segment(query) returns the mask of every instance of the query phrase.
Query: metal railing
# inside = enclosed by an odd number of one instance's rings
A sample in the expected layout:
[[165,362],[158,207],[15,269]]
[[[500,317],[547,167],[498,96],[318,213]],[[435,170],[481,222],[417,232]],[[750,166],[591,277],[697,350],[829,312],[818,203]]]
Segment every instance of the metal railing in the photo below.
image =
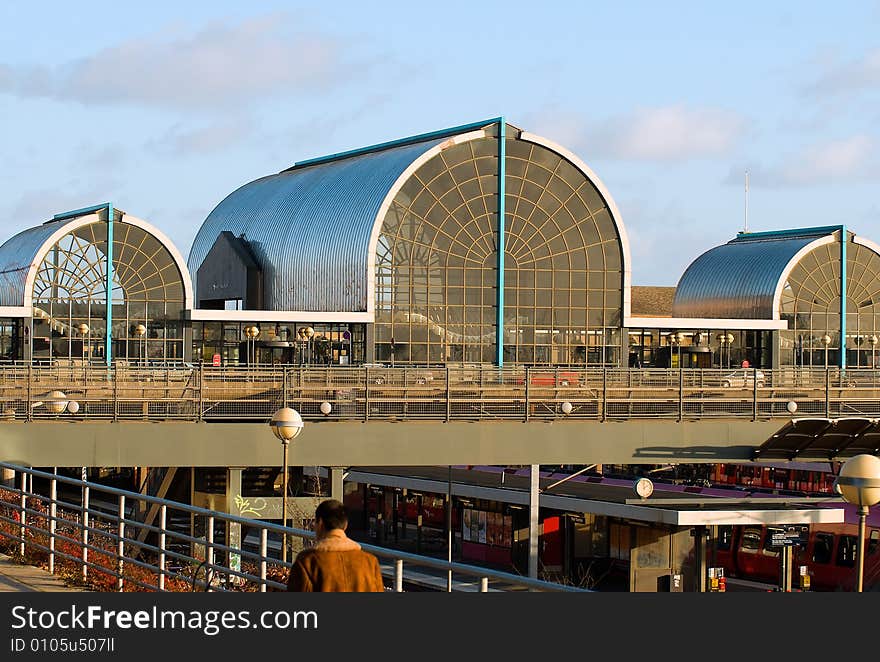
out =
[[[15,471],[15,486],[0,487],[0,544],[21,559],[45,565],[50,573],[64,572],[99,590],[116,591],[286,591],[286,577],[292,564],[271,555],[270,534],[299,540],[304,545],[315,538],[312,532],[210,510],[2,462],[0,468]],[[586,591],[580,588],[528,578],[504,572],[363,544],[362,548],[394,564],[390,590],[402,593],[407,577],[405,567],[428,568],[474,579],[481,592],[494,591]],[[244,543],[246,529],[248,538],[259,540],[256,550]],[[156,525],[143,514],[158,509]],[[462,581],[452,583],[453,591],[471,587]],[[34,483],[42,484],[45,490],[34,489]]]
[[[307,420],[535,420],[563,419],[621,420],[639,418],[690,420],[714,418],[758,419],[818,415],[827,417],[880,416],[880,370],[861,368],[836,369],[782,368],[772,370],[738,369],[657,369],[475,366],[446,367],[330,367],[296,366],[193,367],[0,366],[0,416],[11,421],[78,417],[101,420],[266,421],[279,407],[292,406]],[[61,405],[51,397],[52,390],[62,392]]]

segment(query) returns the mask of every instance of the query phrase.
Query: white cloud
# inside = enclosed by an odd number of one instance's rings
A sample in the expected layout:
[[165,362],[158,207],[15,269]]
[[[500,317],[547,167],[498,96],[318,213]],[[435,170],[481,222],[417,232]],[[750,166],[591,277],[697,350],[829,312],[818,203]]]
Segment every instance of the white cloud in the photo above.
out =
[[[797,153],[786,157],[781,162],[768,166],[758,164],[749,166],[750,186],[775,188],[805,186],[835,182],[859,181],[880,176],[880,162],[876,157],[877,140],[865,135],[856,135],[848,138],[811,145]],[[734,185],[742,185],[745,167],[733,167],[724,182]]]
[[132,104],[175,107],[211,107],[219,105],[246,105],[258,97],[292,95],[314,88],[326,88],[358,73],[347,61],[344,47],[330,36],[298,30],[292,18],[283,13],[232,24],[213,23],[193,34],[183,35],[169,31],[105,48],[88,57],[52,68],[40,67],[0,71],[0,89],[25,97],[43,97],[86,104]]
[[546,135],[560,142],[572,145],[588,157],[640,161],[671,162],[719,156],[729,153],[748,128],[748,120],[734,112],[717,108],[691,108],[681,104],[663,107],[641,108],[622,116],[595,121],[576,115],[543,114],[536,117],[535,122],[539,132],[546,126]]
[[247,120],[235,119],[194,128],[189,128],[179,124],[173,126],[160,138],[147,142],[146,147],[159,153],[181,156],[210,153],[226,149],[244,140],[250,133],[253,125]]
[[813,96],[825,96],[846,94],[867,89],[880,89],[880,48],[865,53],[861,58],[844,63],[835,63],[830,65],[805,88],[806,93]]

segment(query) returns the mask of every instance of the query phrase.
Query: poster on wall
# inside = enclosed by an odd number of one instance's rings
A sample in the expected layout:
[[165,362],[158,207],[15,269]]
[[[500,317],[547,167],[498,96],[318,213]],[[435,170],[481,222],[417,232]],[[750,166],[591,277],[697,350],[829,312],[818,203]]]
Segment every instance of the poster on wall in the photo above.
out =
[[512,515],[503,515],[503,532],[502,545],[508,547],[512,546]]
[[487,519],[487,511],[479,511],[478,528],[478,542],[485,544],[487,541],[486,535]]
[[463,513],[462,524],[462,541],[471,541],[471,521],[472,509],[464,509]]
[[479,542],[479,532],[478,528],[479,516],[479,512],[473,509],[471,516],[471,532],[470,541],[475,542]]
[[487,530],[487,542],[492,546],[500,544],[501,532],[501,513],[494,512],[488,513]]

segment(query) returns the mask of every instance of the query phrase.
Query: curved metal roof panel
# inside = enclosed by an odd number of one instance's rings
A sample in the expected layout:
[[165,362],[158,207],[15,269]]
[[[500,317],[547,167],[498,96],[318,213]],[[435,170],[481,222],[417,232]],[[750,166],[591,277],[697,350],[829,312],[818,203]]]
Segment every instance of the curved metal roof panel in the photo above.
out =
[[25,284],[28,272],[40,249],[55,232],[72,220],[67,219],[47,223],[25,230],[10,238],[0,246],[0,306],[23,306],[25,298]]
[[754,235],[742,234],[728,243],[709,250],[692,262],[681,277],[677,286],[672,311],[673,317],[774,319],[773,301],[777,286],[787,266],[800,250],[820,237],[830,235],[828,228],[798,232],[760,233]]
[[247,240],[263,271],[264,310],[333,312],[346,311],[367,311],[369,243],[376,217],[387,194],[396,181],[419,156],[447,139],[447,135],[430,140],[295,168],[255,180],[239,188],[220,202],[203,223],[194,240],[188,260],[188,266],[195,288],[198,268],[222,231],[228,231]]

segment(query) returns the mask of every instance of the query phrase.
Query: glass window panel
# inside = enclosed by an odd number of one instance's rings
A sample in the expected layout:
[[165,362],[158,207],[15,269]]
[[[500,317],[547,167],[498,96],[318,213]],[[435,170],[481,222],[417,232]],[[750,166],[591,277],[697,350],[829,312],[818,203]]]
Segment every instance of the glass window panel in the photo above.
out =
[[596,189],[590,184],[580,188],[577,193],[591,213],[597,212],[605,207],[604,201]]
[[[179,319],[183,304],[183,284],[177,265],[169,251],[158,240],[141,228],[118,220],[114,225],[113,260],[114,265],[112,294],[114,322],[112,328],[114,355],[118,358],[142,355],[128,346],[133,341],[131,330],[140,322],[149,328],[151,337],[162,338],[168,335],[178,336]],[[33,298],[51,312],[54,322],[68,326],[84,323],[89,325],[89,347],[83,352],[81,340],[74,349],[73,342],[58,343],[54,350],[54,358],[104,358],[103,336],[106,328],[106,222],[96,221],[64,236],[49,250],[38,268],[32,291]],[[159,344],[160,350],[150,349],[152,355],[162,357],[166,354],[164,342]],[[146,301],[152,302],[147,310]]]
[[605,256],[604,251],[601,245],[595,245],[587,248],[587,266],[592,270],[604,270],[605,264]]
[[[517,186],[521,186],[521,182],[525,175],[527,165],[527,161],[516,158],[512,158],[508,153],[508,157],[506,161],[506,173],[508,178],[507,182],[508,184],[513,183]],[[517,178],[517,182],[511,182],[512,178]]]
[[519,160],[528,161],[532,148],[532,144],[527,142],[513,139],[507,139],[505,146],[505,150],[509,161],[510,160]]
[[[496,140],[489,138],[451,147],[422,167],[398,196],[391,208],[412,203],[412,211],[426,193],[435,201],[418,207],[419,225],[410,224],[398,214],[389,214],[382,228],[377,259],[377,317],[412,313],[404,328],[412,343],[404,359],[399,351],[395,360],[424,360],[435,355],[434,342],[442,346],[438,354],[449,360],[494,360],[496,236]],[[619,270],[606,280],[604,272],[608,239],[616,252],[617,232],[608,214],[586,221],[592,184],[571,164],[545,148],[512,139],[508,141],[507,251],[505,282],[506,319],[517,327],[505,352],[519,361],[570,362],[590,321],[599,333],[606,317],[619,317],[619,309],[607,302],[621,300]],[[587,266],[598,272],[594,300],[587,299]],[[587,320],[586,303],[596,306],[595,314]],[[393,327],[398,343],[402,338],[399,323]],[[394,302],[392,311],[382,307],[383,302]],[[592,211],[604,208],[601,200]],[[590,244],[599,249],[588,254]],[[589,360],[601,361],[601,353]],[[418,265],[407,273],[407,265]],[[539,351],[528,348],[534,342]],[[422,342],[431,337],[431,346]]]

